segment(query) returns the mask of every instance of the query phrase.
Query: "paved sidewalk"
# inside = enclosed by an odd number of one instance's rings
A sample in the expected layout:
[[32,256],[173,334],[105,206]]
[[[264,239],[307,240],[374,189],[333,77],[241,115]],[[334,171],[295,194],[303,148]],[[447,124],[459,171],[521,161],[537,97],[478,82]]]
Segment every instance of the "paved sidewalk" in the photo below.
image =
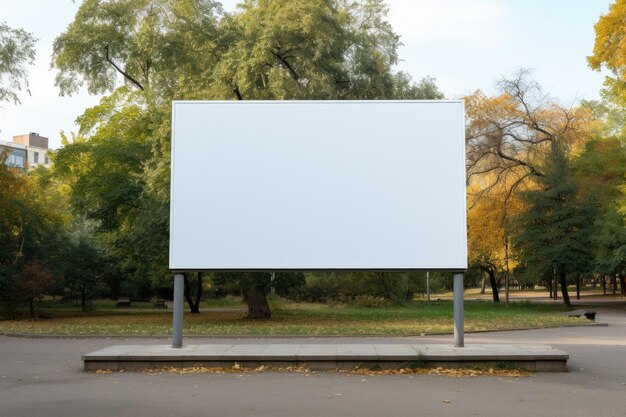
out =
[[[469,417],[478,416],[501,417],[626,417],[626,314],[599,314],[596,320],[610,324],[605,327],[579,327],[491,333],[466,334],[466,346],[489,343],[516,344],[549,344],[570,354],[567,373],[538,373],[522,378],[506,378],[489,376],[458,378],[439,376],[411,375],[350,376],[334,372],[304,373],[240,373],[183,375],[164,373],[151,374],[136,372],[97,374],[82,371],[81,355],[113,345],[134,345],[138,340],[84,339],[28,339],[0,337],[0,417],[63,417],[74,416],[105,417],[194,417],[198,416],[235,417],[247,416],[262,417],[309,417],[330,416],[344,417],[413,416]],[[388,338],[287,339],[283,343],[336,343],[433,344],[451,343],[451,336],[434,337]],[[275,339],[234,339],[194,339],[193,344],[238,344],[281,343]],[[146,339],[141,344],[162,345],[165,341]]]

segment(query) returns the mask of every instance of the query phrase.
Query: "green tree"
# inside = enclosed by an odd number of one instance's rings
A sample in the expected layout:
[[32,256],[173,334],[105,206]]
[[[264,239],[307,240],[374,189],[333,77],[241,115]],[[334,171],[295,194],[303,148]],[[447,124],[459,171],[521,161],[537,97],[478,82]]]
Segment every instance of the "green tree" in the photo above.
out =
[[516,237],[516,245],[527,269],[538,275],[543,275],[553,270],[558,277],[565,306],[571,306],[567,285],[567,275],[588,272],[592,267],[592,255],[591,244],[593,217],[594,213],[591,204],[580,197],[578,186],[562,151],[555,147],[545,167],[545,175],[537,179],[537,189],[521,192],[521,197],[528,207],[526,211],[517,217],[518,233]]
[[81,233],[81,234],[68,236],[68,240],[65,246],[65,250],[63,254],[67,260],[62,266],[61,272],[63,277],[63,284],[65,291],[67,297],[81,301],[80,302],[82,312],[92,311],[92,300],[102,292],[103,284],[103,277],[106,270],[103,266],[103,258],[100,252],[91,239],[91,235]]
[[[59,172],[71,185],[74,207],[100,223],[123,260],[124,268],[137,276],[147,271],[157,279],[167,274],[171,99],[348,99],[441,98],[433,79],[426,78],[416,85],[407,74],[393,72],[400,41],[385,18],[388,8],[382,0],[355,2],[343,0],[245,0],[234,14],[224,14],[218,3],[208,0],[84,0],[73,22],[54,42],[53,66],[59,70],[56,82],[62,94],[71,94],[84,84],[90,92],[107,94],[100,105],[86,111],[82,118],[79,135],[53,161],[63,167]],[[232,274],[232,280],[240,284],[250,305],[251,316],[267,317],[265,294],[269,288],[270,274]],[[105,155],[107,163],[94,167],[99,155]]]
[[0,102],[4,101],[13,102],[15,105],[20,103],[18,93],[25,89],[30,94],[28,87],[27,70],[28,65],[33,65],[35,58],[35,46],[36,40],[32,34],[22,29],[16,29],[9,27],[5,22],[0,22]]
[[603,108],[599,115],[603,122],[594,138],[586,143],[582,152],[573,162],[574,173],[580,185],[581,193],[596,206],[595,229],[593,240],[595,270],[602,275],[620,275],[622,292],[626,286],[624,282],[624,276],[626,268],[626,213],[620,209],[626,202],[626,146],[623,131],[625,125],[619,111],[612,105],[608,103],[600,103],[595,106],[596,110]]
[[[76,214],[94,222],[97,238],[94,243],[99,247],[108,266],[107,271],[120,271],[116,274],[107,273],[111,296],[116,296],[124,291],[135,295],[150,296],[151,281],[161,283],[167,274],[168,222],[168,201],[152,191],[148,182],[152,181],[152,172],[149,165],[154,151],[153,146],[154,126],[161,124],[161,113],[147,111],[139,94],[122,87],[103,99],[99,105],[89,109],[79,118],[79,134],[71,140],[63,138],[64,147],[52,156],[53,163],[52,172],[55,179],[61,182],[67,191],[69,200]],[[124,276],[129,282],[122,286],[116,277]]]

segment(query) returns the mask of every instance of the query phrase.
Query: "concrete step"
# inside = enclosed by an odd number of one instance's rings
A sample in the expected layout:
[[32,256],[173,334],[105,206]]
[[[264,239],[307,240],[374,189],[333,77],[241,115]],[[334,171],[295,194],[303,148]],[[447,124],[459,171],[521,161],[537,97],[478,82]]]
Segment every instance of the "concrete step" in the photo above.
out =
[[154,369],[169,366],[178,368],[199,366],[212,367],[230,367],[237,363],[242,367],[253,368],[263,365],[271,367],[306,366],[314,370],[351,369],[357,367],[370,367],[375,366],[386,369],[412,366],[443,367],[451,368],[481,366],[507,366],[534,371],[566,371],[569,354],[547,345],[508,345],[504,344],[472,345],[461,348],[443,344],[373,344],[369,343],[355,344],[304,344],[220,344],[188,345],[181,348],[173,348],[168,345],[117,345],[83,355],[84,369],[88,371],[108,369],[113,371]]

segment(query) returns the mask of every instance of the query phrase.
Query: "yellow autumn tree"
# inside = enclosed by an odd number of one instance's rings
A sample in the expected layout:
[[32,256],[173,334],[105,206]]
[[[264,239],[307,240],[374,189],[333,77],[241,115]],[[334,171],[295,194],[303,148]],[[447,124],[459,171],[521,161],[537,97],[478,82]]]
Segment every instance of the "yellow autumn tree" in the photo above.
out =
[[550,166],[550,155],[556,150],[568,158],[580,153],[592,132],[599,127],[589,106],[564,106],[546,96],[539,85],[532,80],[530,70],[520,70],[515,77],[499,81],[500,92],[497,96],[490,97],[479,91],[465,98],[467,120],[466,137],[468,184],[468,226],[470,262],[489,275],[494,295],[494,301],[498,301],[496,276],[503,273],[506,278],[514,267],[512,254],[515,248],[511,248],[512,234],[511,222],[523,209],[517,192],[534,187],[535,180],[546,175]]
[[610,7],[608,13],[601,16],[595,26],[595,41],[592,55],[588,57],[588,62],[591,68],[597,71],[604,69],[608,69],[612,74],[612,76],[607,76],[605,80],[606,91],[612,100],[622,105],[626,105],[626,26],[624,22],[626,19],[626,0],[616,0]]
[[488,191],[497,184],[505,182],[509,185],[508,195],[512,193],[519,185],[534,177],[543,176],[546,170],[543,164],[553,148],[557,147],[568,155],[579,153],[590,134],[590,130],[596,122],[590,108],[586,106],[563,106],[544,95],[540,86],[530,78],[531,74],[529,70],[520,70],[516,76],[510,79],[504,79],[499,83],[500,94],[490,97],[479,91],[465,98],[467,120],[466,139],[468,174],[469,178],[489,174],[493,181],[485,185],[483,190]]
[[[468,250],[470,265],[479,269],[488,276],[494,302],[500,302],[498,289],[499,275],[509,276],[511,270],[517,266],[515,259],[511,256],[512,250],[511,246],[512,236],[511,220],[523,211],[523,206],[516,193],[508,194],[509,186],[505,181],[495,182],[496,186],[490,186],[494,181],[493,174],[485,174],[472,180],[468,187],[468,211],[467,215],[468,233]],[[489,191],[485,192],[486,187],[490,187]]]

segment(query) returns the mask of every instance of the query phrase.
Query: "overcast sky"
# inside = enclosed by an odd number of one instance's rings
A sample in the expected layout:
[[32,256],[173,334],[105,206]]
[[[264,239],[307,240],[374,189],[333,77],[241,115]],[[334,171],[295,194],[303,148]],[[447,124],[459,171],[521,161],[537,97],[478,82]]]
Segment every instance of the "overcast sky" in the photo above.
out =
[[[594,37],[593,27],[600,15],[607,12],[612,0],[387,0],[390,7],[389,19],[397,33],[401,35],[404,46],[399,50],[402,61],[397,67],[409,73],[416,79],[426,76],[435,77],[440,88],[451,99],[477,89],[492,93],[496,81],[503,76],[512,74],[517,68],[526,67],[535,69],[535,77],[552,96],[568,105],[580,98],[595,99],[602,85],[603,75],[590,71],[585,58],[591,53]],[[22,94],[22,104],[18,106],[7,103],[0,104],[0,140],[11,140],[11,136],[33,131],[49,137],[51,148],[60,146],[59,131],[76,131],[75,119],[84,109],[97,103],[98,97],[89,96],[85,91],[71,97],[60,97],[54,83],[54,71],[49,70],[53,39],[67,27],[79,6],[81,0],[0,0],[0,19],[12,27],[21,27],[35,34],[38,39],[36,65],[30,68],[29,76],[31,95]],[[222,0],[226,10],[234,10],[237,0]]]

